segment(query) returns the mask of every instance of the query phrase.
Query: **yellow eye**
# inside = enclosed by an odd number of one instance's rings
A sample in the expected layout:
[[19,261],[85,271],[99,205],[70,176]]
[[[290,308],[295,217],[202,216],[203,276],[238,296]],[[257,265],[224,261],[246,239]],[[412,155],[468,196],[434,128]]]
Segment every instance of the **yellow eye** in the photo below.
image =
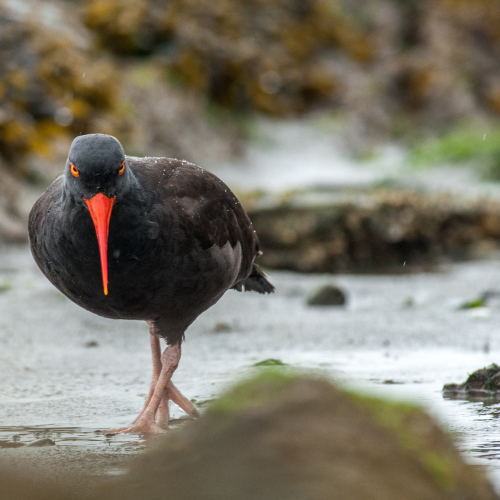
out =
[[118,172],[118,175],[122,175],[124,173],[125,169],[125,161],[123,162],[122,163]]
[[73,163],[70,164],[71,168],[71,172],[74,177],[79,177],[79,175],[80,175],[78,170]]

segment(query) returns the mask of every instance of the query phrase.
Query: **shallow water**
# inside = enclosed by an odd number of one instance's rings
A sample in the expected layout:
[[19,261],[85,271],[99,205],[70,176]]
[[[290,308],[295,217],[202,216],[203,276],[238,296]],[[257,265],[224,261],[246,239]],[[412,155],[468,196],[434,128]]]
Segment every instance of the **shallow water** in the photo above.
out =
[[[187,331],[182,358],[174,379],[181,390],[199,403],[213,398],[233,382],[255,370],[254,363],[274,357],[295,368],[326,374],[349,387],[386,397],[413,401],[426,407],[449,430],[459,436],[459,446],[468,460],[486,467],[500,490],[500,405],[495,401],[463,401],[444,398],[440,390],[444,384],[464,381],[469,373],[493,362],[500,363],[500,303],[492,301],[487,308],[467,311],[458,310],[459,304],[477,297],[487,289],[500,289],[500,260],[452,265],[440,272],[391,276],[336,276],[271,273],[278,292],[270,296],[230,291]],[[0,460],[10,463],[45,465],[48,472],[56,468],[101,476],[122,473],[127,461],[149,444],[137,435],[108,437],[95,431],[127,425],[140,410],[147,392],[151,367],[147,329],[144,323],[106,320],[85,312],[60,295],[37,270],[26,247],[0,250],[0,435],[0,441],[28,444],[43,437],[54,440],[56,446],[7,448],[0,447]],[[348,292],[349,302],[346,308],[307,308],[306,297],[319,285],[334,281]],[[176,420],[184,414],[173,406],[171,415]]]
[[144,445],[143,440],[136,435],[132,436],[128,435],[106,436],[92,428],[72,427],[24,426],[17,427],[13,426],[0,427],[0,448],[8,448],[6,444],[2,445],[1,441],[16,443],[27,445],[37,440],[44,439],[50,439],[60,446],[92,446],[111,445],[115,446],[123,444],[131,444]]
[[[0,426],[0,448],[6,448],[26,446],[38,440],[49,439],[61,446],[82,446],[86,447],[99,446],[114,446],[133,445],[145,447],[148,443],[148,439],[145,436],[136,434],[121,434],[111,435],[103,433],[101,429],[97,429],[89,427],[67,427],[40,425],[38,426]],[[169,423],[169,428],[175,428],[188,420],[188,417],[180,417],[182,418],[171,419]],[[17,446],[9,446],[14,443]]]

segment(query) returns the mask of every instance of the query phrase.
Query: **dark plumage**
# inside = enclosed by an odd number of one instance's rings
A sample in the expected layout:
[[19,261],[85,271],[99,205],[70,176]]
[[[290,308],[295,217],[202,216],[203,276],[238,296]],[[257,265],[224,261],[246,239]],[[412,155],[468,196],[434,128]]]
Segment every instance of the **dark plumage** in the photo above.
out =
[[[275,290],[253,260],[260,254],[258,239],[248,216],[231,190],[213,174],[190,163],[169,158],[138,158],[125,156],[122,146],[114,137],[99,134],[76,137],[71,148],[65,170],[36,202],[30,213],[29,230],[32,253],[42,272],[65,295],[80,306],[94,313],[108,318],[139,319],[149,321],[152,338],[164,337],[180,359],[180,345],[187,327],[204,311],[217,302],[229,288],[269,293]],[[98,245],[96,216],[88,210],[102,212],[101,219],[109,219],[109,234],[107,244]],[[103,294],[104,267],[109,271],[109,293]],[[100,228],[105,241],[106,228]]]

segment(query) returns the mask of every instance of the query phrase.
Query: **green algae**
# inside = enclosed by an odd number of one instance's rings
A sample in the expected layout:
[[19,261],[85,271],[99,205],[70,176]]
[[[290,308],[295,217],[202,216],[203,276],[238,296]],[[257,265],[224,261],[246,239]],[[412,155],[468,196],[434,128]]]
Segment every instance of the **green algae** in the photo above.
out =
[[252,365],[255,367],[260,367],[279,366],[287,366],[287,364],[278,359],[273,358],[270,358],[263,360]]
[[412,419],[418,420],[423,414],[422,410],[417,406],[409,403],[388,401],[356,393],[348,393],[351,398],[371,415],[379,424],[395,433],[403,447],[416,454],[420,461],[431,474],[437,485],[444,491],[450,492],[455,490],[456,486],[450,458],[447,454],[433,449],[428,450],[430,444],[423,445],[421,436],[412,424]]
[[474,299],[470,301],[464,303],[460,305],[458,309],[461,310],[465,310],[477,308],[486,306],[486,303],[485,299],[481,297],[481,298]]
[[285,391],[289,387],[291,383],[300,379],[300,375],[277,369],[266,369],[254,377],[244,381],[234,387],[225,394],[211,402],[208,409],[211,413],[220,413],[237,412],[246,408],[263,406],[277,401]]

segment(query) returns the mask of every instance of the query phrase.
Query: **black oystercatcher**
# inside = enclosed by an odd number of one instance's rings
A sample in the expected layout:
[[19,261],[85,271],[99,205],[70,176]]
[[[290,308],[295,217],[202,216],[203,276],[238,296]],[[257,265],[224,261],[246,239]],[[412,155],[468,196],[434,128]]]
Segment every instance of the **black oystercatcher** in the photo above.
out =
[[[117,138],[101,134],[77,136],[71,147],[65,169],[33,206],[29,221],[31,249],[35,260],[46,277],[73,302],[94,313],[107,318],[145,320],[149,324],[153,363],[153,373],[150,391],[142,411],[130,426],[106,432],[159,432],[169,424],[168,399],[193,416],[198,415],[195,406],[173,385],[171,378],[181,358],[181,344],[186,329],[199,315],[217,302],[229,288],[269,293],[275,289],[253,260],[260,255],[258,240],[248,216],[231,190],[213,174],[188,162],[165,158],[139,158],[126,156]],[[166,339],[167,346],[162,355],[159,337]]]

